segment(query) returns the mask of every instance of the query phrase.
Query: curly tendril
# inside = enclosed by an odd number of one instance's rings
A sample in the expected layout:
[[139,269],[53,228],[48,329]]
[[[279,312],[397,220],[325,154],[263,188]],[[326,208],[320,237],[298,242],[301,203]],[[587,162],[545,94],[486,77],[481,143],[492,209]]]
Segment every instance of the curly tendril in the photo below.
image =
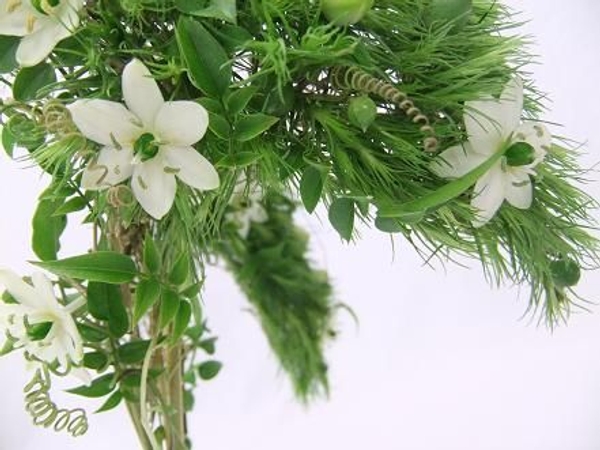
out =
[[87,417],[85,411],[81,409],[59,409],[55,403],[51,400],[49,393],[51,386],[51,381],[49,373],[46,369],[38,369],[30,383],[24,387],[25,397],[26,411],[31,415],[36,426],[41,426],[48,428],[52,427],[57,432],[66,431],[74,437],[80,436],[86,433],[89,427]]
[[398,105],[407,116],[411,119],[413,123],[420,125],[420,131],[424,134],[425,138],[423,144],[425,152],[433,152],[437,151],[438,145],[438,141],[435,135],[435,131],[428,118],[414,103],[407,94],[401,91],[393,85],[377,78],[356,67],[340,67],[333,68],[332,77],[335,83],[340,87],[376,95],[390,103]]

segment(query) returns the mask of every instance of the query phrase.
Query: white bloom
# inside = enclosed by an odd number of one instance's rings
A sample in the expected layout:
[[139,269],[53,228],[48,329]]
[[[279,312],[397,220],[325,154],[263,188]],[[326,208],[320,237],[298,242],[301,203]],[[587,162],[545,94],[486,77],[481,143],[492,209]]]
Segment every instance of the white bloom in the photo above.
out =
[[264,196],[261,188],[255,183],[248,183],[246,177],[243,175],[237,180],[230,203],[233,211],[226,214],[227,220],[234,223],[238,228],[239,235],[243,238],[247,237],[252,223],[265,223],[268,219],[268,215],[261,202]]
[[478,101],[466,102],[465,106],[469,113],[465,115],[464,121],[469,138],[467,142],[447,149],[434,161],[431,168],[437,175],[447,178],[459,178],[478,166],[504,148],[509,151],[515,143],[522,142],[530,145],[533,150],[527,163],[513,164],[507,153],[483,176],[476,183],[471,204],[477,212],[473,225],[479,227],[487,223],[495,214],[505,199],[516,208],[527,209],[532,205],[533,191],[530,176],[535,174],[534,168],[543,160],[551,144],[551,136],[545,125],[528,121],[521,123],[521,117],[523,105],[523,84],[521,79],[517,77],[510,81],[504,89],[499,99],[485,99]]
[[127,108],[122,104],[101,99],[79,100],[68,106],[74,122],[84,136],[104,146],[95,161],[88,165],[83,174],[82,185],[85,189],[95,190],[104,189],[122,182],[131,177],[133,193],[143,209],[156,219],[160,219],[171,209],[176,193],[176,176],[191,187],[201,190],[211,190],[219,187],[219,176],[212,164],[191,146],[204,137],[208,126],[208,113],[200,104],[190,101],[165,101],[157,84],[146,67],[135,58],[125,67],[122,77],[123,96]]
[[[0,332],[14,340],[15,347],[22,348],[27,352],[40,360],[51,364],[57,361],[61,367],[68,369],[72,365],[80,365],[83,358],[83,347],[81,338],[71,314],[84,304],[84,300],[76,301],[66,306],[61,305],[55,297],[52,284],[46,276],[39,272],[35,272],[32,276],[32,285],[28,284],[10,270],[0,269],[0,282],[18,303],[14,304],[8,304],[0,302]],[[49,329],[45,337],[39,340],[34,340],[28,335],[27,328],[48,323]]]
[[83,6],[83,0],[0,0],[0,35],[8,35],[22,37],[18,46],[16,54],[16,61],[22,66],[33,66],[44,60],[56,45],[60,41],[71,35],[79,23],[79,12]]

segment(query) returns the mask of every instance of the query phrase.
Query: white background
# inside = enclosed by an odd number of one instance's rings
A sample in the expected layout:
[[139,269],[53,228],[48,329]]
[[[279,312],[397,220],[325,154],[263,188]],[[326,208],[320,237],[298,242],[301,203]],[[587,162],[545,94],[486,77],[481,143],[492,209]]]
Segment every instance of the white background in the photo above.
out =
[[[279,371],[254,318],[245,310],[246,304],[227,274],[212,269],[204,299],[211,327],[218,336],[218,357],[226,364],[220,376],[196,391],[196,411],[188,418],[195,448],[217,450],[274,449],[485,450],[599,450],[600,442],[600,306],[592,306],[593,314],[577,314],[553,333],[520,317],[526,308],[527,292],[514,288],[493,289],[487,286],[475,261],[469,262],[471,269],[438,266],[435,271],[424,266],[405,242],[397,240],[395,262],[387,236],[367,231],[356,247],[342,245],[336,235],[312,217],[303,221],[314,233],[315,259],[330,272],[337,289],[337,298],[353,308],[361,320],[357,328],[350,317],[342,313],[337,324],[341,334],[328,350],[332,386],[331,399],[314,402],[309,408],[296,404],[286,379]],[[552,103],[547,119],[564,124],[564,130],[553,130],[587,143],[583,165],[590,166],[598,161],[599,135],[600,3],[595,0],[515,0],[508,2],[525,11],[522,18],[534,20],[524,28],[536,37],[536,50],[544,64],[532,67],[540,88],[551,93]],[[19,356],[1,358],[0,450],[66,449],[134,449],[139,448],[124,411],[91,417],[91,432],[77,440],[32,426],[23,409],[21,388],[28,381]],[[37,172],[0,155],[0,266],[8,266],[22,273],[29,273],[29,225],[35,199],[44,186]],[[592,300],[598,300],[599,273],[586,273],[578,292]],[[73,229],[76,237],[64,252],[84,246],[88,235]],[[57,389],[53,396],[60,403],[80,402]],[[588,187],[594,197],[600,198],[598,182]],[[99,402],[84,403],[91,413]]]

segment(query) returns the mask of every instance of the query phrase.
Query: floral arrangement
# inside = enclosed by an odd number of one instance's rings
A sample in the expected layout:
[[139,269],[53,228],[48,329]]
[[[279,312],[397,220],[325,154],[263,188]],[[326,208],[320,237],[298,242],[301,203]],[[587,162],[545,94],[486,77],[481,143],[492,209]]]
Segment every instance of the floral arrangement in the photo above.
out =
[[[479,259],[488,278],[495,283],[508,281],[530,287],[529,310],[552,327],[583,302],[574,291],[583,270],[598,266],[598,240],[589,232],[596,203],[579,187],[584,173],[568,140],[553,135],[543,121],[543,98],[527,75],[527,41],[515,31],[518,23],[508,8],[491,0],[57,0],[0,0],[0,79],[12,93],[0,102],[2,148],[14,159],[24,158],[44,170],[51,180],[33,213],[31,246],[38,259],[29,277],[1,267],[0,338],[2,353],[21,352],[35,374],[25,389],[25,406],[35,424],[79,436],[90,427],[86,411],[61,409],[51,398],[53,377],[73,377],[81,383],[69,393],[101,399],[99,412],[125,406],[144,449],[189,449],[186,417],[197,382],[217,377],[221,367],[201,302],[207,264],[224,261],[243,290],[275,354],[302,402],[329,391],[323,346],[335,336],[334,317],[343,304],[336,303],[329,278],[308,257],[308,235],[294,224],[294,212],[300,207],[313,214],[319,205],[326,209],[329,222],[345,242],[355,240],[357,222],[403,238],[425,257],[451,261],[455,254]],[[79,255],[61,255],[61,240],[68,220],[81,220],[90,231],[89,251]]]

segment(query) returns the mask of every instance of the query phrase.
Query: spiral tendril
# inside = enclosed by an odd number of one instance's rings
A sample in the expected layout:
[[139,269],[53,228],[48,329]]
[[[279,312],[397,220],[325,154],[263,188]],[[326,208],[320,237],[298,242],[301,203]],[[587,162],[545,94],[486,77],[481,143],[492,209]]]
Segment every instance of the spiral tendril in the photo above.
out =
[[426,152],[433,152],[437,151],[438,145],[438,141],[435,135],[435,131],[428,118],[414,103],[407,94],[403,92],[393,85],[377,78],[356,67],[337,67],[333,69],[332,76],[335,83],[340,87],[371,94],[377,95],[388,102],[398,105],[403,112],[410,118],[413,123],[420,125],[419,129],[424,136],[423,147]]
[[66,431],[74,437],[80,436],[86,433],[89,427],[87,417],[85,411],[81,409],[59,409],[55,403],[51,400],[49,393],[51,386],[51,382],[49,374],[46,369],[37,369],[33,378],[29,384],[24,387],[26,410],[32,417],[35,425],[47,428],[51,427],[57,432]]

